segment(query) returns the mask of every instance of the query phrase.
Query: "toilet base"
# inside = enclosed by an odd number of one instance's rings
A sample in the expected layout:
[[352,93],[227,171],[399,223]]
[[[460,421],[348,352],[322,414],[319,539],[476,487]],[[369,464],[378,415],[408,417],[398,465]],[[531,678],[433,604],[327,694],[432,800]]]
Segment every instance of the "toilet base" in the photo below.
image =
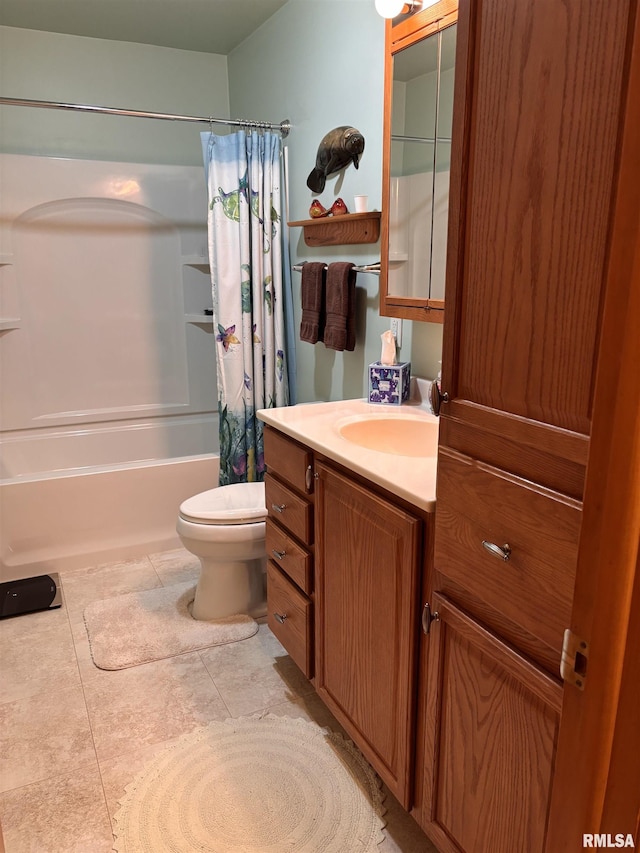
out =
[[266,613],[266,556],[254,560],[215,562],[200,557],[201,569],[191,610],[192,618],[203,621],[210,621],[244,613],[258,619]]

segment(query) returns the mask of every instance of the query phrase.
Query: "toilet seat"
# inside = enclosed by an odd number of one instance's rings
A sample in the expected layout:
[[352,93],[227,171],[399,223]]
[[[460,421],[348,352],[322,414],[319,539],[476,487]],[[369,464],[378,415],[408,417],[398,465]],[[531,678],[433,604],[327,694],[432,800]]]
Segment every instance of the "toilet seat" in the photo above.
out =
[[254,524],[265,521],[267,514],[264,482],[233,484],[212,489],[188,498],[179,507],[180,518],[193,523],[207,525],[227,525]]

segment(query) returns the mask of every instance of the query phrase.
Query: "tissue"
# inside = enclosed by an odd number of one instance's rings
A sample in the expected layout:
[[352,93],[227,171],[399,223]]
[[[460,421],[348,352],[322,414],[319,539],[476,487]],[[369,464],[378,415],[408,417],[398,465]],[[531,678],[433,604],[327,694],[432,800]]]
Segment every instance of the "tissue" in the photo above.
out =
[[380,364],[388,366],[396,364],[396,343],[394,334],[390,329],[381,334],[382,346]]

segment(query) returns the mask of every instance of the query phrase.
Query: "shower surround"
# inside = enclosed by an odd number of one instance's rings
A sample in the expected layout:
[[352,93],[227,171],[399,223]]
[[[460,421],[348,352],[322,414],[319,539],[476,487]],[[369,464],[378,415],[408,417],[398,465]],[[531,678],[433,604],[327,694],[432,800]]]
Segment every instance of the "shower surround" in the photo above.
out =
[[105,560],[119,559],[178,544],[174,526],[180,501],[217,483],[218,470],[214,348],[210,310],[211,292],[206,243],[206,198],[203,172],[201,168],[49,158],[0,154],[0,373],[0,581]]

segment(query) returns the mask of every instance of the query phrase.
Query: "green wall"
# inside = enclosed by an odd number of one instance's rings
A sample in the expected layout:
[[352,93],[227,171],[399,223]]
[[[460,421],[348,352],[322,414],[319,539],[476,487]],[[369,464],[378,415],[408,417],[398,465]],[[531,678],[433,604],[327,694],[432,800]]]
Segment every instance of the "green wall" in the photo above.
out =
[[[0,92],[2,96],[86,104],[187,115],[229,117],[227,56],[0,26]],[[202,165],[199,132],[207,127],[196,124],[44,109],[0,106],[0,150],[8,153],[167,164]]]

